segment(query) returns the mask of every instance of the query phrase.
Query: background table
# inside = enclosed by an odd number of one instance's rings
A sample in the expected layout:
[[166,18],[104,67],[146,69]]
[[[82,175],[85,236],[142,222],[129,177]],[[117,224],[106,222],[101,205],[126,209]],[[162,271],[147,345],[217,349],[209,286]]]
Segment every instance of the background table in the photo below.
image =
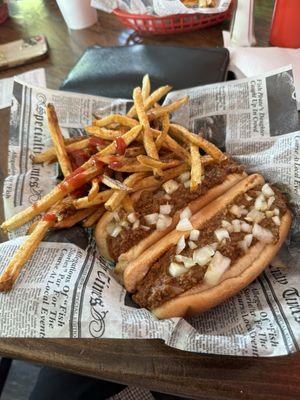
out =
[[[216,400],[253,399],[260,400],[275,399],[280,400],[300,398],[300,353],[285,357],[263,359],[193,354],[176,350],[166,346],[159,340],[73,340],[1,339],[0,344],[0,355],[22,359],[126,384],[141,385],[150,389],[205,400]],[[124,29],[114,17],[103,13],[99,13],[99,23],[89,29],[78,31],[68,31],[55,2],[51,0],[23,0],[16,3],[15,16],[0,27],[0,44],[24,37],[39,34],[46,34],[50,48],[49,57],[43,61],[0,73],[0,78],[14,75],[33,68],[44,67],[47,73],[47,83],[50,88],[57,88],[70,69],[87,46],[95,44],[109,46],[139,43],[147,44],[151,43],[174,44],[196,47],[211,47],[222,46],[222,29],[228,29],[227,23],[201,31],[169,37],[140,38],[129,29]],[[255,14],[256,34],[259,46],[267,45],[273,4],[272,0],[256,0]],[[6,175],[7,151],[7,128],[9,113],[6,109],[0,111],[1,125],[0,179],[2,188],[3,180]],[[3,209],[1,204],[0,219],[3,220]]]

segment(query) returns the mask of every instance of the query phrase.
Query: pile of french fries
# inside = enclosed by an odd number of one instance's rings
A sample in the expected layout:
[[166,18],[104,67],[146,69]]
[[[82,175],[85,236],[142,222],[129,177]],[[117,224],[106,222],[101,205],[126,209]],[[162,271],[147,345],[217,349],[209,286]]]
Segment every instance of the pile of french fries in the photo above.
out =
[[164,106],[159,105],[159,101],[172,89],[169,85],[161,87],[151,93],[149,76],[145,75],[142,82],[142,88],[138,87],[133,90],[133,106],[126,115],[113,114],[93,121],[92,125],[85,128],[87,136],[74,141],[63,138],[53,104],[46,105],[46,111],[53,147],[40,154],[33,156],[33,163],[59,163],[64,179],[53,189],[36,203],[5,221],[0,227],[5,231],[11,231],[41,215],[40,219],[30,226],[27,239],[17,251],[0,277],[0,291],[9,291],[17,279],[22,268],[30,258],[49,230],[53,229],[68,228],[80,222],[85,227],[93,227],[106,210],[113,211],[122,207],[128,212],[135,211],[131,195],[138,190],[150,188],[158,188],[165,182],[178,176],[186,171],[191,171],[190,191],[197,190],[203,178],[203,169],[207,163],[223,161],[226,157],[220,150],[200,136],[192,133],[183,127],[170,122],[170,114],[188,101],[187,96]]

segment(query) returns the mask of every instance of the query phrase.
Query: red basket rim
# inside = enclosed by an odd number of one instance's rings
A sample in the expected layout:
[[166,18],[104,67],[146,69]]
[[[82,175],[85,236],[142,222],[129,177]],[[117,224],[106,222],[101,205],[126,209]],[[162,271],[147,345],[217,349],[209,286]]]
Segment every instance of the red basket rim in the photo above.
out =
[[157,16],[149,14],[138,14],[128,13],[118,8],[114,9],[113,12],[116,15],[122,18],[130,18],[134,19],[138,18],[139,19],[148,19],[150,18],[163,20],[175,17],[181,18],[183,17],[187,17],[197,15],[205,15],[209,16],[222,15],[228,13],[231,9],[231,5],[230,5],[227,10],[222,12],[216,13],[208,13],[210,14],[204,13],[199,13],[179,14],[171,14],[167,16]]

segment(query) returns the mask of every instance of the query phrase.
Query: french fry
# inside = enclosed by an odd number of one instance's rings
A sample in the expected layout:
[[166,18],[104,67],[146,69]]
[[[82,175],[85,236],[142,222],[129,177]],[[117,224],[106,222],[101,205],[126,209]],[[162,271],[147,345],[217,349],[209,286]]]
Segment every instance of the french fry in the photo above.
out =
[[[165,135],[164,141],[162,143],[162,147],[169,149],[182,159],[188,162],[189,163],[191,163],[191,160],[189,152],[168,135]],[[153,133],[159,136],[161,133],[160,131],[156,131],[152,129]]]
[[95,125],[99,127],[105,127],[113,123],[116,123],[128,127],[132,128],[140,124],[134,119],[124,115],[114,114],[113,114],[106,117],[99,119],[97,119],[93,121],[93,125]]
[[93,226],[100,218],[105,212],[106,211],[104,207],[99,207],[101,208],[98,208],[90,215],[83,221],[82,225],[84,228],[88,228]]
[[158,152],[159,152],[163,144],[166,139],[169,129],[170,123],[170,119],[168,114],[164,114],[161,118],[162,126],[162,131],[156,140],[155,144]]
[[145,151],[143,147],[141,146],[136,146],[134,147],[130,147],[125,150],[125,152],[124,156],[129,158],[131,157],[135,157],[139,155],[145,154]]
[[149,188],[155,188],[160,186],[161,184],[161,179],[153,176],[149,176],[141,180],[135,185],[134,190],[135,191],[136,191]]
[[147,74],[143,77],[142,84],[142,95],[144,103],[145,101],[149,96],[151,91],[151,85],[150,81],[149,74]]
[[[57,160],[56,152],[54,147],[51,147],[42,153],[37,155],[33,155],[31,158],[34,164],[35,163],[49,163],[53,162]],[[83,139],[67,145],[66,146],[67,153],[70,153],[74,151],[84,149],[88,147],[89,145],[89,139]]]
[[114,190],[110,189],[98,193],[91,202],[90,200],[89,202],[88,196],[77,199],[73,201],[73,204],[76,209],[80,209],[87,208],[101,204],[106,202],[111,196],[114,192]]
[[[126,195],[126,193],[127,192],[118,190],[119,191],[114,191],[114,192],[110,198],[108,199],[104,205],[107,210],[109,211],[113,211],[119,206]],[[139,181],[147,176],[147,173],[134,173],[124,180],[124,182],[128,187],[133,188]]]
[[167,105],[159,107],[160,108],[153,108],[147,112],[147,115],[150,121],[151,121],[156,118],[158,118],[166,114],[173,112],[177,109],[184,104],[188,102],[188,98],[186,95],[185,97],[181,99]]
[[182,164],[177,167],[164,171],[164,173],[162,177],[161,176],[161,181],[164,182],[177,177],[181,174],[189,170],[190,168],[191,167],[187,164]]
[[[172,89],[172,87],[168,85],[161,87],[154,91],[144,102],[144,107],[146,111],[149,109]],[[129,111],[127,114],[128,117],[134,117],[137,115],[135,106],[133,106]]]
[[111,188],[117,190],[130,191],[130,188],[124,184],[124,183],[117,180],[109,177],[110,176],[103,175],[102,179],[102,183]]
[[82,167],[78,169],[78,174],[76,169],[70,176],[66,178],[57,186],[53,189],[46,195],[37,202],[31,206],[24,210],[16,214],[2,224],[1,227],[4,231],[10,231],[24,224],[29,221],[42,212],[47,210],[53,205],[64,198],[71,192],[80,187],[89,181],[94,177],[99,174],[103,167],[99,165],[95,164],[89,168],[85,169]]
[[56,229],[70,228],[79,222],[90,216],[91,214],[95,212],[95,208],[92,207],[90,208],[80,210],[76,210],[73,214],[64,218],[60,221],[55,224],[54,227]]
[[37,220],[38,221],[34,221],[29,227],[26,233],[26,235],[29,235],[33,232],[39,221]]
[[190,132],[185,128],[177,124],[170,124],[171,133],[172,132],[176,134],[174,135],[181,137],[186,143],[190,143],[194,144],[203,150],[209,155],[217,161],[219,162],[223,161],[227,159],[227,156],[212,143],[207,141],[207,140],[202,137]]
[[92,126],[87,126],[84,128],[85,130],[89,135],[98,137],[103,139],[112,141],[119,137],[123,135],[123,132],[119,130],[115,130],[103,128],[100,127],[95,125],[90,125]]
[[[140,133],[142,129],[142,125],[137,125],[123,135],[121,136],[126,146],[127,146],[137,138]],[[115,142],[113,142],[105,148],[95,155],[95,156],[112,155],[116,153],[117,151],[117,146]]]
[[137,156],[137,160],[143,165],[155,169],[153,168],[166,169],[171,168],[177,166],[183,162],[175,159],[165,162],[153,159],[151,157],[143,155],[139,155],[141,156]]
[[[144,130],[143,135],[143,140],[145,149],[147,154],[154,159],[159,159],[158,154],[153,137],[149,122],[144,107],[141,90],[139,87],[134,89],[133,93],[133,97],[134,103],[139,120]],[[160,175],[161,171],[154,169],[154,173]]]
[[46,112],[48,120],[48,124],[52,140],[57,158],[64,176],[68,176],[72,171],[72,166],[68,156],[67,151],[65,147],[64,140],[59,126],[57,117],[54,106],[53,104],[47,104],[46,108]]
[[92,185],[90,190],[89,191],[88,196],[88,200],[91,201],[93,200],[98,193],[99,191],[99,180],[98,178],[94,178],[93,180],[92,178]]
[[134,210],[133,202],[131,197],[128,193],[124,198],[122,204],[123,207],[126,212],[129,213],[133,212]]
[[196,145],[192,144],[190,145],[191,161],[192,161],[191,166],[191,175],[190,190],[193,191],[197,190],[198,187],[201,182],[202,178],[202,172],[203,172],[200,153],[199,149]]

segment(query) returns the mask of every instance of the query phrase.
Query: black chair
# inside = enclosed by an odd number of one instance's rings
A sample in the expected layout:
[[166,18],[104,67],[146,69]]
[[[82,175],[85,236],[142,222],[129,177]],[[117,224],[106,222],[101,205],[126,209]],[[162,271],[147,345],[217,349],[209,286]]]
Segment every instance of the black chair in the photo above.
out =
[[12,359],[6,358],[1,358],[0,361],[0,399],[1,397],[1,396],[9,371],[11,367],[12,361]]

